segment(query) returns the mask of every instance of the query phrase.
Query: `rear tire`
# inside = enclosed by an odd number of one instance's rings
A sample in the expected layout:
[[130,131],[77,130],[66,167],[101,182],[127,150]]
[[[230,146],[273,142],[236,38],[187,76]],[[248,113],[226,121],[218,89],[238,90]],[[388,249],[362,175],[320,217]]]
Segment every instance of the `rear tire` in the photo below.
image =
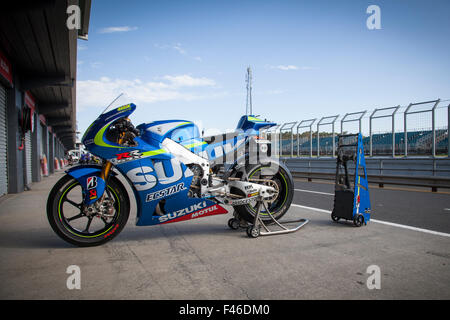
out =
[[[246,169],[247,174],[249,179],[254,178],[259,178],[268,179],[276,182],[279,189],[279,195],[269,206],[269,210],[273,217],[278,221],[288,210],[292,202],[294,191],[293,179],[288,169],[283,165],[279,163],[278,171],[273,175],[264,176],[260,174],[264,167],[268,167],[267,165],[257,164],[255,165],[249,165]],[[256,213],[256,205],[248,204],[247,205],[235,206],[234,208],[242,219],[252,224]],[[267,212],[266,213],[263,206],[260,213],[261,220],[266,224],[271,224],[273,221]],[[232,193],[238,191],[236,188]]]
[[[47,203],[47,217],[51,227],[57,235],[68,243],[81,247],[97,246],[105,243],[111,240],[120,233],[128,220],[130,207],[128,196],[125,189],[118,179],[112,176],[109,178],[107,198],[112,197],[114,200],[114,216],[109,218],[101,218],[94,216],[89,217],[83,211],[83,201],[81,187],[78,181],[69,175],[65,175],[54,186],[49,195]],[[94,230],[95,225],[98,225],[98,230]]]

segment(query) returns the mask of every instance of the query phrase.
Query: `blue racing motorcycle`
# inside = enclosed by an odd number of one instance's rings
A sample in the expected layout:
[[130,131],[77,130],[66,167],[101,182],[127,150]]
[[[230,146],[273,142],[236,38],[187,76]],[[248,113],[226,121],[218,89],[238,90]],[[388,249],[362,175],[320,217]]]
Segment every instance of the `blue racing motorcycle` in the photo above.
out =
[[[65,241],[78,246],[93,246],[103,244],[118,235],[127,222],[130,210],[130,196],[122,181],[128,181],[137,204],[136,225],[141,226],[162,224],[233,212],[234,216],[228,223],[230,228],[236,229],[246,223],[251,224],[258,210],[258,216],[267,223],[282,217],[290,207],[293,195],[293,179],[287,168],[271,156],[271,142],[261,138],[260,131],[276,124],[253,116],[242,116],[235,132],[209,137],[201,137],[198,128],[193,122],[182,120],[155,121],[134,126],[128,117],[137,107],[130,103],[102,113],[88,128],[82,138],[82,143],[90,153],[101,159],[101,164],[80,165],[70,168],[51,190],[47,203],[47,216],[52,229]],[[260,211],[258,200],[265,200],[264,210]],[[247,235],[252,236],[254,230],[249,230]]]

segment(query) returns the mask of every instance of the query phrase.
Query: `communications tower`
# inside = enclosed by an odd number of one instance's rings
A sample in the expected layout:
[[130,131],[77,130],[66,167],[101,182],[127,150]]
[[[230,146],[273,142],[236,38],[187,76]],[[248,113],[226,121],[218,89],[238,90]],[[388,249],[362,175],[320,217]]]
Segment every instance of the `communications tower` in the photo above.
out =
[[247,91],[246,110],[246,115],[252,115],[252,72],[250,66],[247,69],[246,81],[247,85]]

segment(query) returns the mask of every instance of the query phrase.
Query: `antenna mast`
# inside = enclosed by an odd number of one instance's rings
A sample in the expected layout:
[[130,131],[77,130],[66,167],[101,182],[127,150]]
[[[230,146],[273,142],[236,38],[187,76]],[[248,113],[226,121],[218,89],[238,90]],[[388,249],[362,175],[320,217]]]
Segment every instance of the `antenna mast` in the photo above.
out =
[[247,92],[246,111],[246,115],[252,115],[252,92],[252,72],[250,66],[247,69],[247,74],[246,78],[247,86]]

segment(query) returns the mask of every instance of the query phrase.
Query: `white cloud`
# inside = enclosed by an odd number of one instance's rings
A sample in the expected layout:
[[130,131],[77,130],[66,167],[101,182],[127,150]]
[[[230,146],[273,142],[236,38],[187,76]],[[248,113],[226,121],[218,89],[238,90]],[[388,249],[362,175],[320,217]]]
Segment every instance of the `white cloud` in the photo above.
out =
[[199,56],[193,56],[189,54],[188,53],[186,49],[184,49],[181,43],[171,44],[173,45],[164,44],[162,45],[157,43],[153,46],[159,49],[164,49],[162,50],[171,49],[176,51],[180,54],[191,58],[197,61],[202,61],[202,58]]
[[277,69],[285,71],[290,70],[298,70],[298,67],[294,65],[279,65],[277,66],[270,66],[271,69]]
[[116,27],[109,27],[103,28],[99,30],[99,33],[109,33],[126,32],[133,31],[138,29],[138,27],[133,26],[118,26]]
[[284,90],[278,89],[273,89],[275,90],[271,90],[267,91],[267,94],[273,95],[280,94],[284,93]]
[[181,75],[177,76],[165,76],[163,77],[164,79],[169,81],[174,87],[180,87],[185,86],[189,87],[202,86],[213,86],[216,84],[214,80],[206,78],[194,78],[188,75]]
[[315,70],[319,69],[316,67],[304,66],[299,69],[303,70]]
[[164,49],[162,50],[170,49],[174,50],[183,55],[187,55],[187,51],[183,48],[181,43],[172,44],[172,45],[165,44],[161,44],[155,43],[154,46],[155,47],[159,49]]
[[295,70],[316,70],[319,68],[308,66],[303,66],[299,67],[295,65],[279,65],[273,66],[273,65],[268,67],[271,69],[276,69],[284,71]]
[[91,62],[90,64],[91,68],[97,68],[95,69],[100,68],[104,65],[103,64],[102,62]]
[[[149,103],[153,103],[161,101],[178,100],[189,101],[215,95],[216,93],[206,92],[199,92],[200,89],[215,86],[215,81],[207,78],[197,78],[187,75],[182,75],[170,76],[161,77],[162,81],[154,81],[146,82],[139,79],[130,80],[120,79],[111,79],[107,77],[102,77],[98,80],[81,80],[77,81],[77,110],[82,111],[88,108],[101,107],[106,105],[115,97],[120,93],[125,92],[136,104]],[[195,88],[198,90],[191,91]]]
[[166,49],[170,47],[167,45],[161,45],[157,43],[156,44],[155,42],[154,47],[160,49]]
[[177,51],[181,54],[185,55],[186,53],[186,52],[182,47],[180,43],[177,44],[173,45],[175,46],[172,46],[173,49]]

